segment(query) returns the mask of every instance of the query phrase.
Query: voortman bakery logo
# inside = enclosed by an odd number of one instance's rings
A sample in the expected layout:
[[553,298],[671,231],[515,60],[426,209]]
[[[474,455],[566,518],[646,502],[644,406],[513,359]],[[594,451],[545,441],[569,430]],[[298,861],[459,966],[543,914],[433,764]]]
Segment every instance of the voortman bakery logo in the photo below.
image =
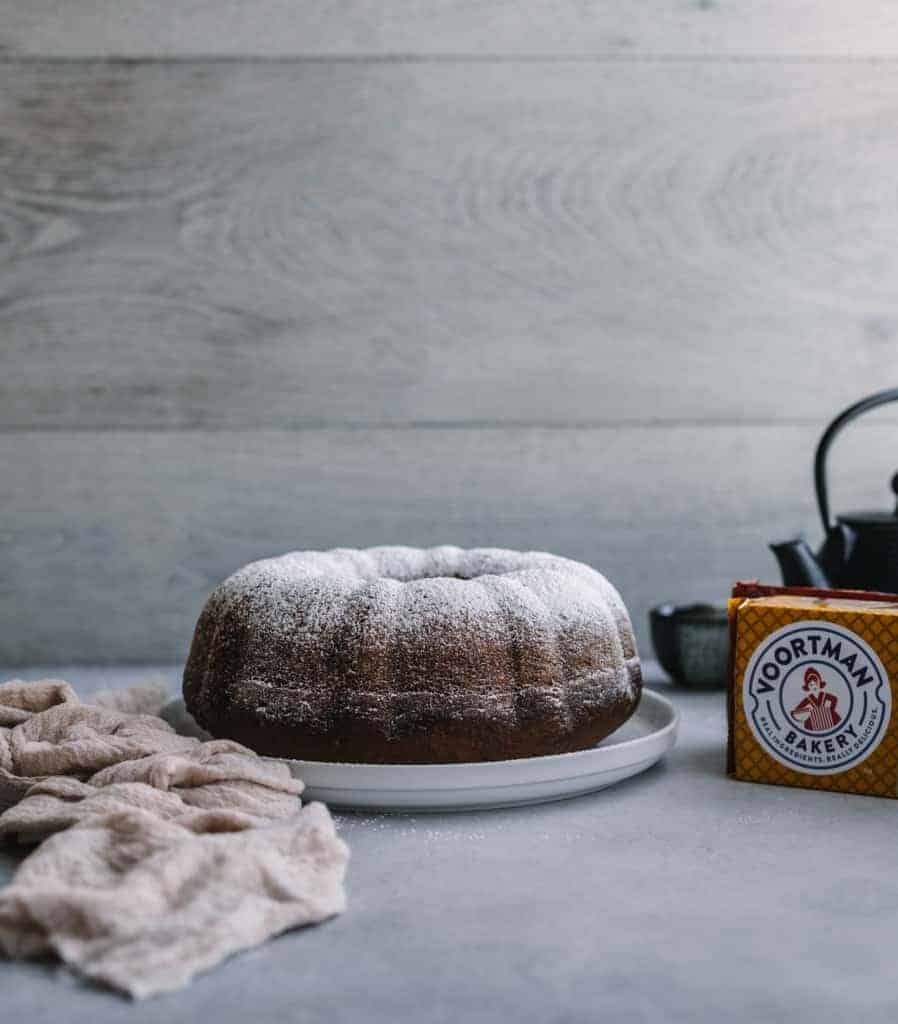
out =
[[866,759],[881,742],[891,715],[891,691],[888,677],[876,653],[859,636],[846,628],[827,622],[807,620],[791,624],[770,634],[754,653],[745,672],[742,691],[745,714],[754,735],[763,748],[780,763],[799,771],[821,775],[842,772]]

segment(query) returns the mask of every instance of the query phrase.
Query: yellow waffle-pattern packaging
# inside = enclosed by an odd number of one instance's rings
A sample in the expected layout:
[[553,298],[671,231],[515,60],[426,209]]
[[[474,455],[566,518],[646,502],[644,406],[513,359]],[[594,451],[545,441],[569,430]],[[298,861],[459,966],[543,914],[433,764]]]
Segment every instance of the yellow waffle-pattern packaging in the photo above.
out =
[[728,773],[743,781],[897,798],[898,794],[898,607],[896,595],[774,587],[742,582],[735,587],[729,605],[731,648],[730,652]]

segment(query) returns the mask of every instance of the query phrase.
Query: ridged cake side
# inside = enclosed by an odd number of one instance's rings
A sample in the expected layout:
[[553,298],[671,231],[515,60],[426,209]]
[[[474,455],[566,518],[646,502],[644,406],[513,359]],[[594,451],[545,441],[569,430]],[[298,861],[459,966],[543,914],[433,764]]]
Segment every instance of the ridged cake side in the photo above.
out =
[[464,550],[448,546],[431,549],[388,547],[360,551],[298,552],[249,565],[216,587],[199,621],[184,678],[185,699],[192,714],[212,734],[235,738],[264,754],[320,760],[408,763],[490,760],[569,751],[591,745],[618,727],[636,708],[642,681],[629,616],[616,590],[601,575],[585,565],[544,553],[484,549]]

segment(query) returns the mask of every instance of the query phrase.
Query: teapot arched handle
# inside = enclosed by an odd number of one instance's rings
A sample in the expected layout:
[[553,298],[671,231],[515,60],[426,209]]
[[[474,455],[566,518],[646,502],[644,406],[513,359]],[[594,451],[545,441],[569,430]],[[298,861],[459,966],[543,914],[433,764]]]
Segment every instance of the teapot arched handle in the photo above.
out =
[[824,432],[817,446],[814,464],[814,476],[817,501],[824,530],[827,535],[832,527],[830,515],[826,475],[826,458],[830,447],[835,438],[848,423],[876,407],[898,400],[898,388],[891,388],[876,393],[865,398],[848,407],[831,422]]

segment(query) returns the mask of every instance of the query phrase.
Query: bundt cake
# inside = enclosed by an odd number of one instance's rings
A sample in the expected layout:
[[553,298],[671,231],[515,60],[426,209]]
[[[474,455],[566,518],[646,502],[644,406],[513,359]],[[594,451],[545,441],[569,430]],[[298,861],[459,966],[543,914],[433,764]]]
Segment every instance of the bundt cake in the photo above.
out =
[[568,752],[591,746],[620,726],[635,710],[641,691],[641,672],[629,616],[617,591],[602,575],[583,564],[541,552],[441,547],[424,550],[393,546],[363,550],[299,551],[248,565],[225,580],[213,592],[198,622],[184,676],[185,705],[200,725],[217,737],[232,738],[266,755],[315,760],[372,763],[436,763],[506,759]]

